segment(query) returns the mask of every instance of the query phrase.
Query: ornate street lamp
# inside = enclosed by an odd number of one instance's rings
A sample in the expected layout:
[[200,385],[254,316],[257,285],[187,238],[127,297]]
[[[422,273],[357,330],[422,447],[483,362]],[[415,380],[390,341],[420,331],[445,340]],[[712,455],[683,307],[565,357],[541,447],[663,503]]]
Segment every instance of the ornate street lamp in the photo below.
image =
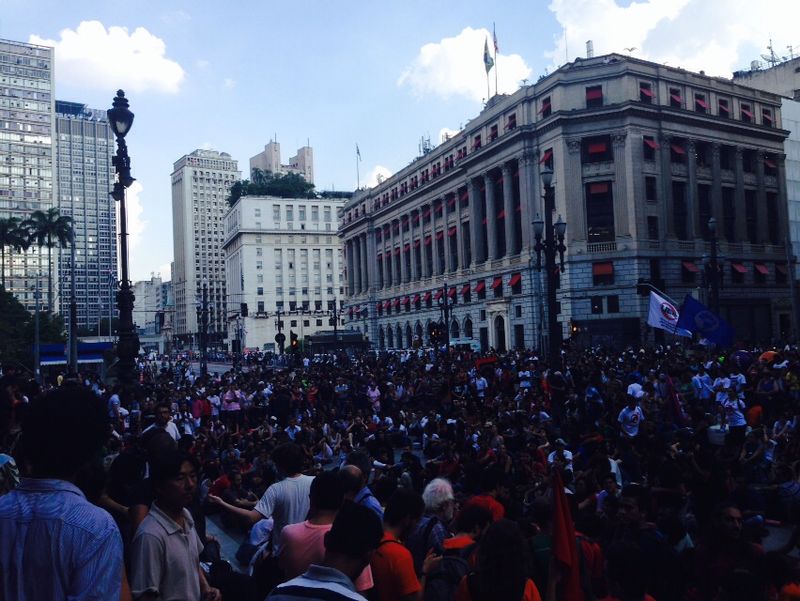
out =
[[715,314],[719,314],[719,272],[716,230],[717,223],[715,218],[711,217],[708,222],[708,228],[710,236],[710,271],[709,275],[710,293],[710,308]]
[[443,281],[442,294],[438,300],[438,303],[442,317],[442,327],[444,331],[444,340],[446,352],[449,353],[450,347],[450,317],[452,312],[452,308],[455,304],[455,298],[451,299],[450,296],[447,281]]
[[111,196],[120,203],[120,251],[121,279],[117,293],[117,306],[119,313],[118,340],[117,347],[119,381],[123,388],[130,391],[136,381],[136,359],[140,348],[138,335],[133,324],[133,310],[135,298],[129,277],[126,202],[126,191],[135,180],[131,175],[130,160],[125,139],[133,123],[134,115],[129,109],[129,104],[122,90],[118,90],[113,102],[113,107],[107,111],[108,121],[116,137],[117,149],[116,153],[112,158],[112,163],[115,168],[116,178]]
[[[545,256],[545,268],[547,276],[547,291],[548,355],[550,368],[555,368],[560,360],[561,337],[561,329],[557,319],[557,301],[558,271],[564,273],[564,255],[566,248],[564,241],[567,224],[562,219],[559,214],[557,222],[553,224],[552,215],[555,208],[555,193],[552,185],[553,173],[551,169],[545,168],[541,173],[541,177],[544,188],[544,221],[539,215],[533,223],[534,233],[536,242],[534,247],[537,257],[536,269],[541,271],[542,267],[541,255],[543,251]],[[559,265],[556,267],[556,254],[559,258]]]

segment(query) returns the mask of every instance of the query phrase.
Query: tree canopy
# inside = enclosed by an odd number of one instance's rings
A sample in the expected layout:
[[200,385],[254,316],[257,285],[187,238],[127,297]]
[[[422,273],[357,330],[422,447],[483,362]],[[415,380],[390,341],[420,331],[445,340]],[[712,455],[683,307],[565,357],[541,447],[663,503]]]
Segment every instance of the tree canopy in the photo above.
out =
[[[10,292],[0,289],[0,361],[4,364],[21,364],[32,371],[33,363],[34,325],[34,318]],[[52,343],[65,343],[64,324],[63,319],[46,311],[40,311],[40,340],[41,344]]]
[[228,201],[231,206],[242,196],[254,195],[271,196],[286,198],[315,198],[314,185],[308,182],[300,175],[295,173],[277,174],[254,168],[251,174],[252,180],[247,179],[236,182],[231,186]]

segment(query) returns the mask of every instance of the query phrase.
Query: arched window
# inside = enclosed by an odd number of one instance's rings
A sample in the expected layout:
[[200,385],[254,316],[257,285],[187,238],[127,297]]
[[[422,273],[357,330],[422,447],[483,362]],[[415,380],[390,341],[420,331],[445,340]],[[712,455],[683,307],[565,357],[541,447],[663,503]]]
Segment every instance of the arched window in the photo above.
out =
[[460,328],[458,323],[455,319],[451,325],[451,338],[459,338],[460,336]]
[[384,331],[382,327],[380,327],[378,331],[379,346],[380,350],[385,348],[385,335]]
[[394,339],[393,330],[391,326],[387,326],[387,342],[388,348],[394,348]]
[[403,348],[403,341],[402,328],[400,324],[397,324],[396,329],[396,333],[397,347],[399,348]]
[[464,336],[468,338],[473,338],[473,326],[472,321],[468,316],[464,321]]
[[412,330],[411,325],[407,323],[406,326],[406,347],[408,348],[412,348],[413,346],[413,334]]

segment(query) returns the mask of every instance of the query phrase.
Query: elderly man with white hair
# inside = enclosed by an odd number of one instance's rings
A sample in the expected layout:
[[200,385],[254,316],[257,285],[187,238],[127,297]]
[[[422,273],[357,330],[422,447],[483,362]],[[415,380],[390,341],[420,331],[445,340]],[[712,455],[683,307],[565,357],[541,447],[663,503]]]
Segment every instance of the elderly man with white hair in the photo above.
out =
[[417,574],[421,574],[422,566],[426,556],[432,550],[437,554],[442,554],[442,542],[451,536],[448,526],[453,519],[455,510],[455,500],[452,485],[448,480],[441,478],[434,478],[425,488],[422,495],[425,506],[425,512],[416,529],[405,542],[406,546],[412,553]]

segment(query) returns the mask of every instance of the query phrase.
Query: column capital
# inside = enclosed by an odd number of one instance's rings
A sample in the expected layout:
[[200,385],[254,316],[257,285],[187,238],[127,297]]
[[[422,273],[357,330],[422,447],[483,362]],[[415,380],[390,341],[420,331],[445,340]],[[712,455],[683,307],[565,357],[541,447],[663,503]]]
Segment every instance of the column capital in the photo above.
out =
[[717,161],[720,157],[721,153],[721,144],[718,142],[712,142],[711,147],[712,155],[712,159],[713,161]]
[[525,150],[519,155],[518,159],[523,165],[530,166],[535,164],[537,160],[539,155],[539,151]]
[[572,154],[580,153],[582,144],[580,138],[568,138],[567,140],[568,152]]
[[510,163],[509,162],[505,162],[501,165],[501,169],[504,177],[508,175],[512,175],[512,167]]
[[744,147],[738,145],[734,147],[734,148],[736,160],[741,160],[745,149]]
[[627,132],[624,130],[620,130],[612,133],[611,137],[613,146],[617,147],[621,147],[625,145],[627,137]]
[[756,150],[757,156],[757,160],[758,158],[759,162],[763,162],[764,156],[765,156],[765,152],[764,149],[758,149]]

